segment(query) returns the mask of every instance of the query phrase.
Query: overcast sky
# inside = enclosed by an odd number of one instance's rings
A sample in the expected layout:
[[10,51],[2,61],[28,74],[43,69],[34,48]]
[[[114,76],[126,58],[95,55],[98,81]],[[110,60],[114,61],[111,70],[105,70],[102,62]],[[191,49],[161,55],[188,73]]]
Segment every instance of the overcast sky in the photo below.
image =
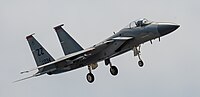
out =
[[[0,67],[0,97],[86,97],[90,96],[95,97],[176,97],[200,97],[200,44],[199,19],[200,15],[199,10],[200,8],[198,0],[116,0],[0,0]],[[85,48],[93,45],[112,35],[114,30],[116,32],[125,27],[129,22],[144,17],[152,21],[169,22],[173,22],[181,25],[181,27],[173,33],[170,34],[161,38],[161,43],[157,40],[153,41],[153,46],[149,42],[142,45],[142,58],[145,63],[144,68],[140,68],[137,64],[138,58],[133,56],[133,52],[131,51],[117,57],[111,59],[112,63],[117,66],[119,70],[119,74],[115,77],[112,76],[109,71],[109,67],[105,66],[103,62],[99,62],[99,67],[92,72],[95,76],[95,81],[93,84],[89,84],[86,79],[86,75],[88,71],[87,67],[61,74],[50,76],[46,75],[16,83],[12,83],[12,81],[28,76],[34,73],[20,75],[20,71],[26,70],[36,67],[36,65],[25,37],[30,34],[35,33],[36,38],[49,52],[54,58],[58,58],[64,56],[64,55],[53,27],[63,23],[65,24],[64,29],[67,30],[72,37]]]

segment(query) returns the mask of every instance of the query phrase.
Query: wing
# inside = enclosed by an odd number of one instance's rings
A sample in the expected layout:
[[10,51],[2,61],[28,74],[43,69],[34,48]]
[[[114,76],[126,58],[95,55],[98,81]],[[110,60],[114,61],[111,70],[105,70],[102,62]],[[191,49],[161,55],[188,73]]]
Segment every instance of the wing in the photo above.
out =
[[[56,70],[56,68],[53,68],[42,72],[38,72],[35,74],[31,76],[26,77],[15,81],[13,83],[21,81],[35,77],[45,74],[52,71]],[[24,73],[28,73],[30,71],[25,71]],[[20,73],[22,74],[23,72]]]
[[44,74],[49,73],[47,72],[55,71],[56,69],[57,66],[58,68],[59,63],[66,62],[69,64],[74,62],[75,61],[82,59],[99,52],[108,47],[108,46],[115,45],[116,41],[118,44],[116,48],[115,46],[115,50],[120,49],[121,45],[122,47],[123,45],[127,41],[131,39],[133,39],[133,37],[117,37],[113,38],[109,40],[104,41],[98,44],[93,46],[93,47],[83,50],[70,54],[67,55],[56,60],[46,64],[42,65],[39,66],[33,69],[29,69],[31,70],[21,72],[21,74],[30,72],[36,70],[47,67],[52,67],[52,66],[55,68],[51,68],[41,71],[43,72],[38,72],[35,74],[29,77],[25,78],[15,81],[16,82],[27,79],[38,76]]
[[36,67],[38,68],[30,69],[31,70],[21,72],[21,74],[30,72],[38,69],[46,67],[50,67],[52,64],[54,67],[55,68],[51,68],[42,72],[38,72],[37,74],[39,75],[47,73],[51,71],[52,71],[56,70],[57,64],[58,66],[60,62],[61,63],[65,61],[66,62],[70,63],[74,61],[76,61],[85,57],[89,56],[91,51],[95,50],[93,49],[95,48],[90,48],[80,51],[67,55],[52,62]]

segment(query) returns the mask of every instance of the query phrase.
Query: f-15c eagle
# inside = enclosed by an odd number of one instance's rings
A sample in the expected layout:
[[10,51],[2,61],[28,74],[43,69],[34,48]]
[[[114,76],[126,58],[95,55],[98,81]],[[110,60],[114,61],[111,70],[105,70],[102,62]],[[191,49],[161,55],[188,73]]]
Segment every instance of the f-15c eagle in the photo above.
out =
[[146,19],[139,19],[139,20],[129,23],[126,27],[122,29],[118,32],[101,42],[88,48],[84,49],[62,28],[63,24],[55,27],[54,28],[57,33],[60,43],[64,52],[65,56],[55,60],[45,49],[32,35],[27,36],[26,38],[28,42],[36,63],[37,67],[33,69],[26,71],[21,72],[21,74],[26,73],[33,71],[38,70],[34,75],[15,81],[15,82],[38,76],[45,74],[51,75],[53,74],[57,74],[77,69],[86,66],[88,67],[88,72],[89,72],[86,76],[87,81],[90,83],[94,82],[94,75],[92,74],[92,70],[96,69],[98,66],[97,62],[104,61],[105,65],[109,65],[110,67],[110,73],[114,76],[118,74],[118,70],[116,66],[112,65],[110,59],[114,57],[124,53],[131,50],[134,52],[134,56],[138,56],[139,59],[138,64],[142,68],[144,64],[140,56],[140,45],[148,41],[153,42],[151,41],[157,38],[160,40],[160,36],[161,37],[170,33],[180,27],[181,26],[173,23],[161,22],[155,22],[149,21]]

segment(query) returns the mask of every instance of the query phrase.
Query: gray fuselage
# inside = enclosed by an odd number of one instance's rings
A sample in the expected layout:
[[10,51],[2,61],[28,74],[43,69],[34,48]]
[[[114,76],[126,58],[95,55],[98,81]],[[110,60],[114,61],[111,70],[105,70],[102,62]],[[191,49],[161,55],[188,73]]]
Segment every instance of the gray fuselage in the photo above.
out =
[[[113,42],[107,46],[102,49],[94,51],[94,52],[98,52],[92,55],[77,62],[70,64],[68,64],[64,66],[66,68],[59,68],[55,71],[51,73],[53,74],[56,74],[68,71],[92,64],[94,64],[101,61],[108,59],[109,59],[116,56],[124,53],[133,49],[133,48],[138,46],[143,43],[151,40],[157,38],[161,37],[160,32],[159,34],[157,27],[158,29],[158,24],[156,23],[151,23],[151,24],[144,26],[139,27],[125,28],[121,30],[115,34],[103,41],[98,44],[100,44],[106,41],[108,41],[112,40],[115,42]],[[133,38],[124,42],[125,41],[116,41],[114,40],[112,39],[116,37],[133,37]],[[95,47],[96,45],[92,46]]]
[[91,64],[96,64],[97,62],[104,61],[105,59],[105,63],[107,66],[106,61],[107,60],[111,61],[109,59],[121,54],[122,54],[133,49],[134,48],[136,48],[142,44],[148,41],[150,41],[154,39],[159,38],[172,32],[181,26],[176,24],[171,23],[157,22],[151,22],[147,21],[144,19],[145,20],[134,22],[136,21],[129,23],[129,25],[110,37],[103,41],[89,48],[96,48],[92,51],[91,51],[89,56],[87,55],[83,55],[70,60],[76,60],[69,63],[68,61],[61,63],[55,71],[51,72],[51,74],[56,74],[64,72],[73,70],[81,67],[88,66]]

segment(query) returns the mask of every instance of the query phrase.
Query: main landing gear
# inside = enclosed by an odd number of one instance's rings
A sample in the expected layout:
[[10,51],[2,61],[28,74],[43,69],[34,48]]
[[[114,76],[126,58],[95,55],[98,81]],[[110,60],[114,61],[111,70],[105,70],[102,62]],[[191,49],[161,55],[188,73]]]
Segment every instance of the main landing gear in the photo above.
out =
[[138,63],[139,67],[143,67],[144,66],[144,62],[142,60],[140,56],[140,50],[141,46],[139,45],[138,47],[134,47],[133,49],[134,53],[134,56],[138,56],[139,60]]
[[88,65],[88,68],[89,72],[86,76],[87,81],[90,83],[94,82],[94,76],[91,72],[92,69],[90,65]]
[[[109,65],[110,67],[110,73],[114,76],[116,76],[118,74],[118,70],[117,67],[112,65],[110,61],[110,59],[106,59],[105,61],[105,65]],[[88,68],[89,72],[86,76],[87,81],[90,83],[94,82],[95,78],[93,74],[92,73],[92,65],[88,65]]]
[[110,61],[110,59],[106,59],[105,61],[105,65],[110,65],[110,73],[114,76],[116,76],[118,74],[118,70],[117,67],[112,65]]
[[143,67],[144,66],[144,62],[142,60],[140,56],[140,54],[138,54],[139,61],[138,62],[139,67]]

